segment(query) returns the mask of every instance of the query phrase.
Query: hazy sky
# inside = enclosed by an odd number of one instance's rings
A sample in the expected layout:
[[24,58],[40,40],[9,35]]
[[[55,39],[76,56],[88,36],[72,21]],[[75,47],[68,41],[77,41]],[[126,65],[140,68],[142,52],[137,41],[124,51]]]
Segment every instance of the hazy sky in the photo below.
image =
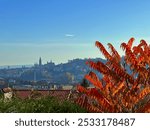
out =
[[0,65],[32,64],[38,61],[39,57],[42,57],[44,63],[48,61],[52,60],[57,63],[66,62],[70,59],[77,58],[84,58],[101,57],[99,51],[94,44],[97,39],[106,45],[110,41],[116,48],[120,50],[120,42],[127,42],[130,37],[135,37],[137,43],[142,38],[150,42],[150,0],[0,0]]

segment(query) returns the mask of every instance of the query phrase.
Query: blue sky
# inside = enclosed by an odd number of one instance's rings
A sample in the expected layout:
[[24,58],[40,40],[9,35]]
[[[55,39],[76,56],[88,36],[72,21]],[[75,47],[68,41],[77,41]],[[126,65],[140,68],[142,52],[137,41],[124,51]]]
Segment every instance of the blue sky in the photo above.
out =
[[38,61],[39,57],[42,57],[44,64],[47,61],[53,60],[56,63],[66,62],[70,59],[79,58],[86,58],[101,57],[99,50],[95,47],[94,42],[98,40],[106,45],[106,44],[110,42],[120,51],[120,42],[127,42],[130,37],[134,37],[139,44],[139,39],[145,39],[146,41],[150,41],[150,0],[123,0],[125,1],[117,0],[0,0],[0,65],[32,64]]

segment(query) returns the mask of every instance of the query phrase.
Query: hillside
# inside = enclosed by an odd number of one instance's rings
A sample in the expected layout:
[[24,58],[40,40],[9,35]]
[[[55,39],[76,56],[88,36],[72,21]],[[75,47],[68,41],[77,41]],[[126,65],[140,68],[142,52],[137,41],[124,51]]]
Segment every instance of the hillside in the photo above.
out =
[[[25,80],[29,80],[27,81],[34,80],[38,80],[36,81],[42,80],[46,80],[52,83],[65,84],[76,83],[81,82],[84,77],[84,75],[90,71],[89,67],[85,64],[87,60],[88,59],[75,59],[73,60],[69,60],[67,63],[55,65],[53,62],[48,63],[41,66],[35,65],[37,66],[32,67],[21,74],[20,79]],[[98,58],[94,59],[90,59],[95,61],[99,60],[103,62],[105,62],[105,60]]]

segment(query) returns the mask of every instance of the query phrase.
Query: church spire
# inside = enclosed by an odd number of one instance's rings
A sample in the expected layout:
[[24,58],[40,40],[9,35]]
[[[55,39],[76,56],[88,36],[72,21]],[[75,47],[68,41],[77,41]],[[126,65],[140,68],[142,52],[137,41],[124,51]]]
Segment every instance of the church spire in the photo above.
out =
[[40,56],[39,61],[39,66],[42,66],[42,60]]

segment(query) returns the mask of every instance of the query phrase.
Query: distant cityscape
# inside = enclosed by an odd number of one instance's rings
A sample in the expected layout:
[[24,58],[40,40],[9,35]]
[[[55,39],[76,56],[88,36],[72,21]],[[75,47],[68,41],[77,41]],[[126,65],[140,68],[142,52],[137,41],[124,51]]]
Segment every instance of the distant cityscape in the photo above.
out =
[[[66,63],[62,63],[57,65],[56,66],[54,62],[50,61],[45,64],[42,64],[42,59],[40,56],[38,63],[33,65],[33,66],[21,66],[12,67],[10,66],[3,68],[0,69],[0,88],[6,87],[10,87],[18,89],[32,89],[30,88],[39,89],[70,89],[77,84],[81,83],[84,77],[84,75],[90,71],[90,68],[84,63],[89,59],[76,59],[70,60]],[[105,60],[97,58],[91,60],[100,60],[104,62],[105,62]]]

